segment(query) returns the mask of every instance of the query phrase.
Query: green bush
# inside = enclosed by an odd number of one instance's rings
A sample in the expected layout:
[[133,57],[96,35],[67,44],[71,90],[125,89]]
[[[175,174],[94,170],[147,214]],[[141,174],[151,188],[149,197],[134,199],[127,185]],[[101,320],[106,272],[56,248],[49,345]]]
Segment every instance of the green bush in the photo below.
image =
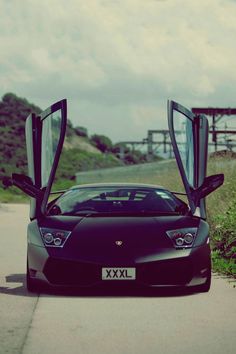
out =
[[215,250],[216,251],[212,251],[212,257],[213,269],[216,273],[217,272],[228,275],[228,276],[232,276],[236,278],[236,266],[235,259],[229,259],[222,257],[222,256],[219,251]]
[[12,172],[22,173],[26,173],[27,169],[25,142],[25,121],[28,115],[33,112],[37,114],[41,112],[40,108],[28,102],[26,99],[18,97],[11,93],[5,94],[0,102],[0,137],[1,135],[0,143],[0,181],[2,181],[4,177],[10,177]]
[[106,152],[110,152],[112,149],[113,145],[111,140],[107,137],[103,135],[100,135],[96,134],[92,136],[91,136],[90,140],[93,145],[97,147],[100,151],[104,153]]
[[236,260],[236,201],[233,200],[226,213],[222,214],[217,214],[212,220],[211,230],[212,238],[212,247],[213,251],[217,251],[218,256],[220,256],[226,259],[234,261]]
[[74,128],[75,134],[82,137],[88,137],[88,133],[87,128],[78,126]]

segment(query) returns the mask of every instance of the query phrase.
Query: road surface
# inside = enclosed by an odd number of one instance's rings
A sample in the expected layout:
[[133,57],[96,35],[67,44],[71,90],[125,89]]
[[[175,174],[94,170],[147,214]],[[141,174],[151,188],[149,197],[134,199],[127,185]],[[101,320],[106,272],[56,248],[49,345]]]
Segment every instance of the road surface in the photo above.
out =
[[236,350],[236,292],[235,283],[219,276],[214,276],[212,287],[209,293],[203,294],[182,294],[171,292],[135,292],[129,291],[91,292],[84,294],[67,292],[47,293],[39,295],[30,295],[25,288],[26,230],[28,219],[28,205],[0,205],[0,353],[47,354],[59,353],[82,354],[128,354],[151,353],[170,354],[174,353],[189,354],[199,353],[206,354],[233,354]]

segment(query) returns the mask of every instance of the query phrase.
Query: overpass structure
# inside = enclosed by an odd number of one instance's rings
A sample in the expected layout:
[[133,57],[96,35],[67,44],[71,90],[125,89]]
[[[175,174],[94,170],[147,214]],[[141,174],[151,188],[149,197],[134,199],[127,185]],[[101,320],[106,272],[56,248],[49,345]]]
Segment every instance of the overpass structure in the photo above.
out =
[[[227,128],[227,122],[225,125],[225,129],[219,128],[219,123],[223,117],[234,116],[236,117],[236,108],[192,108],[192,112],[197,115],[203,114],[207,116],[211,117],[210,132],[211,138],[209,142],[209,146],[213,147],[213,150],[217,151],[218,147],[226,149],[232,152],[236,147],[236,128]],[[131,150],[138,149],[145,147],[145,151],[149,159],[157,153],[168,154],[168,157],[172,158],[172,146],[170,140],[169,134],[169,130],[165,129],[151,129],[147,131],[147,137],[139,141],[124,141],[121,143],[131,148]],[[120,155],[121,159],[124,154],[124,150],[121,146]]]
[[216,108],[208,107],[206,108],[192,108],[192,112],[197,115],[203,114],[211,118],[212,122],[210,126],[211,130],[212,138],[212,143],[214,144],[215,150],[216,152],[217,150],[217,145],[221,146],[221,142],[223,138],[226,147],[230,149],[231,151],[234,146],[235,148],[236,140],[236,129],[224,129],[218,129],[218,124],[220,123],[221,119],[225,117],[227,118],[230,116],[235,116],[236,119],[236,108]]

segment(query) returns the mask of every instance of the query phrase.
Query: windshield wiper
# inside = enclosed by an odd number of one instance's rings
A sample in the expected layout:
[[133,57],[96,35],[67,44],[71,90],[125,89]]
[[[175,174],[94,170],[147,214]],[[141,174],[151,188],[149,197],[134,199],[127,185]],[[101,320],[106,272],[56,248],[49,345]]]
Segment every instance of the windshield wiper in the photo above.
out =
[[163,216],[180,215],[180,213],[176,211],[169,212],[153,211],[149,211],[141,210],[139,211],[108,211],[104,212],[92,211],[88,212],[88,211],[71,212],[61,214],[61,215],[68,216],[74,216],[91,217],[103,217],[122,216]]
[[97,212],[86,212],[81,211],[77,212],[66,212],[59,215],[68,216],[77,216],[88,217],[94,214],[94,213],[97,214]]
[[100,212],[87,214],[86,217],[97,217],[116,216],[164,216],[175,215],[179,215],[179,213],[174,211],[172,212],[167,212],[149,211],[129,211],[131,212],[123,211],[117,211],[113,212],[113,211],[111,212]]

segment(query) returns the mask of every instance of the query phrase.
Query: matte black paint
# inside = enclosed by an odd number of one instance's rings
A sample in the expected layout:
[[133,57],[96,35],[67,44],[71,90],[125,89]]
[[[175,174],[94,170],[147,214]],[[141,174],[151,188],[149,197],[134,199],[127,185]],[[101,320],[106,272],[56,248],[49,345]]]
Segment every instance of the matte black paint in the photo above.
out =
[[[27,285],[29,290],[33,290],[33,285],[38,281],[57,286],[91,286],[103,283],[102,279],[102,267],[136,267],[137,280],[131,281],[132,285],[159,286],[187,286],[204,285],[203,291],[208,291],[210,286],[211,266],[209,239],[209,225],[203,220],[206,216],[204,199],[196,201],[193,197],[195,192],[199,193],[206,176],[208,123],[204,116],[197,117],[184,107],[171,100],[168,105],[168,114],[170,135],[176,159],[188,199],[191,212],[185,211],[186,215],[152,216],[103,215],[91,216],[48,216],[46,206],[58,163],[65,135],[67,115],[66,110],[66,100],[62,100],[51,106],[39,116],[31,115],[26,122],[26,131],[29,171],[35,185],[43,194],[42,198],[31,199],[31,221],[28,227],[27,272]],[[47,186],[41,186],[41,156],[42,126],[43,122],[50,114],[58,109],[62,110],[62,121],[60,135],[55,157]],[[191,120],[194,140],[194,158],[193,173],[195,177],[193,186],[189,186],[175,138],[173,119],[173,110],[179,111]],[[71,235],[67,240],[63,248],[45,247],[40,232],[40,227],[71,231]],[[188,248],[176,248],[166,232],[167,231],[179,229],[197,227],[198,231],[193,246]],[[124,243],[120,247],[115,242],[120,240]],[[140,188],[147,187],[158,187],[139,184]],[[200,213],[193,215],[199,207]],[[137,188],[137,183],[132,185]],[[118,281],[120,286],[123,281]]]
[[[206,274],[201,274],[202,269],[209,268],[210,247],[207,243],[209,227],[206,222],[196,217],[184,216],[138,217],[84,217],[51,216],[30,222],[28,229],[28,258],[29,268],[34,270],[35,278],[55,285],[80,286],[91,286],[101,284],[101,267],[137,267],[137,280],[130,283],[148,286],[164,285],[173,286],[203,284],[206,280]],[[176,249],[165,231],[177,229],[185,227],[200,227],[194,246],[186,249]],[[38,227],[47,227],[63,229],[73,231],[63,248],[45,248]],[[117,240],[123,240],[122,246],[115,245]]]

